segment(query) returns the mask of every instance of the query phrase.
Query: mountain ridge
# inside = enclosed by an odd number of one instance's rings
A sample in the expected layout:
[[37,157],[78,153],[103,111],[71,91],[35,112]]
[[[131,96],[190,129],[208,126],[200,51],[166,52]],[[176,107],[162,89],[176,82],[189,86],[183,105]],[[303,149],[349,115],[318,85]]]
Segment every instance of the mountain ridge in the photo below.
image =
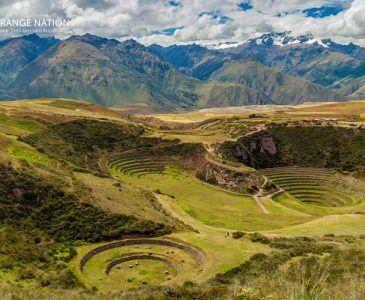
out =
[[[155,45],[145,46],[134,40],[119,41],[89,34],[72,36],[62,41],[50,38],[42,38],[36,35],[14,38],[24,43],[39,43],[38,52],[25,62],[15,60],[11,55],[7,58],[4,49],[11,41],[0,42],[0,51],[7,60],[0,61],[0,69],[6,67],[5,62],[10,61],[14,66],[11,73],[4,72],[7,80],[1,78],[0,95],[2,100],[25,98],[55,97],[87,100],[106,106],[117,106],[144,103],[149,106],[168,111],[179,110],[188,110],[216,106],[237,106],[259,104],[296,104],[311,101],[339,101],[346,100],[348,96],[362,90],[362,77],[365,61],[342,53],[344,65],[335,65],[340,74],[330,77],[325,87],[322,82],[317,82],[318,72],[318,65],[302,73],[302,69],[291,64],[289,71],[278,62],[274,65],[275,54],[268,55],[274,44],[271,40],[267,45],[259,45],[254,48],[247,49],[247,44],[215,51],[199,45],[174,45],[167,47]],[[231,81],[217,79],[216,74],[227,70],[227,64],[236,72]],[[319,44],[309,43],[308,57],[324,57],[323,52],[318,50]],[[238,81],[234,79],[245,77],[245,72],[249,72],[249,81]],[[351,45],[352,52],[361,57],[361,50]],[[324,71],[333,65],[322,63]],[[302,43],[307,43],[311,37],[301,39]],[[266,82],[267,78],[271,79],[269,88]],[[243,65],[250,65],[250,68],[239,68]],[[343,76],[348,66],[352,68]],[[14,43],[14,51],[19,49]],[[272,58],[272,65],[267,64]]]

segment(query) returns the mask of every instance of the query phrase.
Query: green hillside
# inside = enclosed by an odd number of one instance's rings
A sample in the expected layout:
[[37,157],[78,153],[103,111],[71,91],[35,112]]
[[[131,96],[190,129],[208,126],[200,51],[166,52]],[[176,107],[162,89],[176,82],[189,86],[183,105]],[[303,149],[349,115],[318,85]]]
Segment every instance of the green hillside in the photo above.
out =
[[214,81],[229,83],[227,82],[233,82],[241,84],[258,91],[269,99],[271,103],[278,104],[296,104],[311,101],[317,101],[340,100],[342,97],[320,86],[300,78],[283,74],[267,67],[258,62],[248,60],[250,61],[236,62],[234,61],[225,63],[223,67],[211,75],[211,79]]
[[318,167],[335,168],[342,171],[355,172],[362,174],[365,166],[365,157],[362,152],[365,144],[365,129],[360,129],[333,127],[305,127],[299,126],[293,127],[289,127],[281,125],[274,125],[266,131],[262,131],[249,137],[244,137],[235,142],[228,142],[223,144],[221,151],[228,157],[233,157],[237,160],[256,168],[267,168],[292,165],[312,167]]
[[[166,94],[160,92],[161,86],[164,83],[157,80],[151,80],[145,74],[141,74],[117,62],[98,49],[87,43],[75,40],[71,40],[63,43],[54,48],[45,55],[37,59],[20,72],[12,84],[12,88],[21,91],[20,97],[28,97],[35,98],[40,96],[73,98],[78,99],[87,99],[105,106],[113,106],[118,104],[145,103],[155,106],[161,106],[167,109],[176,109],[180,104],[174,103],[179,97],[172,98],[166,91]],[[172,78],[179,85],[179,78]]]

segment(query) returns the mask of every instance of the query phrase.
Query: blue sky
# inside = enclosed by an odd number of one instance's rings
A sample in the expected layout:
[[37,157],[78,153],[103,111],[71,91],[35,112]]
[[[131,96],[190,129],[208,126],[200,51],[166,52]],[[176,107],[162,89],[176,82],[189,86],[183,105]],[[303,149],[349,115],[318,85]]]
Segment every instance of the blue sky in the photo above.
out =
[[[90,33],[121,40],[129,38],[135,38],[145,44],[158,43],[163,45],[192,43],[213,44],[228,42],[239,42],[269,31],[291,31],[295,34],[304,34],[310,32],[319,38],[330,38],[343,43],[353,42],[365,46],[365,0],[152,0],[34,0],[10,1],[0,0],[0,18],[27,18],[31,17],[56,18],[66,18],[70,20],[70,27],[56,32],[57,37],[65,38],[72,34],[79,34]],[[4,37],[5,33],[0,32],[0,36]]]

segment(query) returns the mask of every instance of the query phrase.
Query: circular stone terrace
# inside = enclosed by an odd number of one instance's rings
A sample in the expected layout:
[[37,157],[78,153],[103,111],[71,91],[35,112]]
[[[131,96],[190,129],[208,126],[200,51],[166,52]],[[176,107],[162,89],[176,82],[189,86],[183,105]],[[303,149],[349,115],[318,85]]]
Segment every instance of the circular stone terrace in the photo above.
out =
[[204,270],[206,262],[205,257],[201,250],[181,243],[162,239],[128,239],[109,243],[95,248],[86,253],[81,259],[78,266],[82,276],[86,280],[88,284],[95,286],[99,289],[112,289],[133,287],[152,284],[150,285],[162,284],[166,282],[182,282],[195,277]]

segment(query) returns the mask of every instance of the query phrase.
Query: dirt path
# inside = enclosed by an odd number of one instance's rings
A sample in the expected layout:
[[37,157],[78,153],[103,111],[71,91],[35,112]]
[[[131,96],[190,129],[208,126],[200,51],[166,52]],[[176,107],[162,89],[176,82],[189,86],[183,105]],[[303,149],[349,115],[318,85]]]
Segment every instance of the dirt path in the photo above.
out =
[[270,214],[270,212],[266,209],[261,200],[266,197],[261,196],[263,193],[263,188],[268,182],[268,178],[266,176],[262,176],[264,177],[264,182],[261,186],[257,194],[253,196],[257,204],[264,214]]
[[256,130],[249,132],[248,133],[244,135],[244,137],[248,137],[254,134],[267,129],[267,128],[266,124],[259,124],[258,126],[257,124]]
[[[210,163],[222,168],[237,172],[247,173],[250,172],[255,172],[255,169],[245,166],[237,167],[230,165],[228,161],[226,164],[221,163],[219,158],[215,155],[214,151],[209,145],[205,144],[203,144],[203,145],[205,149],[208,153],[205,155],[205,159]],[[217,157],[217,159],[214,159],[214,157]]]
[[285,192],[285,190],[284,190],[280,188],[280,189],[274,192],[264,196],[261,197],[260,196],[261,200],[271,199]]
[[262,203],[260,197],[259,198],[258,194],[254,195],[253,197],[258,206],[264,214],[270,214],[269,212]]
[[[267,210],[262,202],[264,200],[272,199],[273,198],[278,195],[285,192],[283,189],[280,189],[270,194],[264,196],[260,196],[262,192],[262,187],[259,192],[254,196],[254,198],[258,206],[259,206],[263,213],[268,214],[270,214],[271,213]],[[263,186],[267,183],[267,179],[265,176],[266,181],[264,185]]]
[[277,190],[269,194],[265,195],[264,195],[263,191],[263,187],[268,183],[268,178],[265,176],[263,176],[265,180],[264,183],[257,194],[254,197],[255,200],[258,205],[262,211],[266,214],[270,214],[271,213],[267,210],[262,202],[263,200],[267,200],[272,199],[276,196],[281,194],[285,192],[286,191],[280,188]]

